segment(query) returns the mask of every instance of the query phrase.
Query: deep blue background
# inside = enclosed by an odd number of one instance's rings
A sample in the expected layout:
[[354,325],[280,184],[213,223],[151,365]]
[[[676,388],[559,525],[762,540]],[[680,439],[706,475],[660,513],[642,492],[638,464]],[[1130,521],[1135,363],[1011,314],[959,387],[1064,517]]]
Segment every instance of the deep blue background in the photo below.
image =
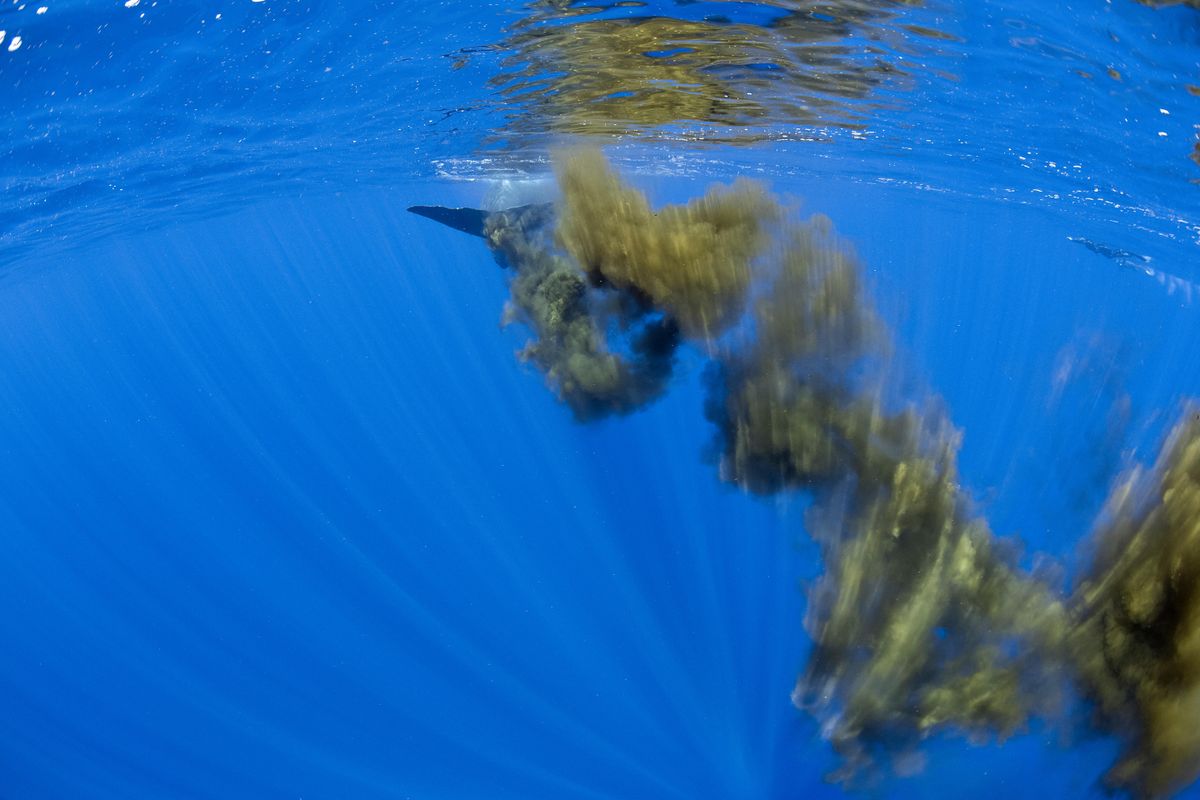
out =
[[[109,241],[9,275],[0,294],[0,386],[4,540],[0,739],[0,792],[6,797],[837,797],[821,778],[834,764],[812,723],[789,706],[788,693],[804,655],[802,581],[820,569],[801,528],[802,498],[763,502],[724,488],[702,456],[710,434],[700,416],[699,357],[692,354],[673,394],[641,415],[580,427],[513,355],[523,333],[497,329],[504,277],[480,242],[401,211],[430,191],[453,203],[471,192],[422,185],[387,193],[255,204],[237,215]],[[967,432],[962,471],[998,530],[1069,561],[1106,487],[1084,481],[1083,502],[1062,493],[1096,468],[1087,438],[1104,398],[1081,377],[1077,404],[1052,392],[1057,353],[1089,330],[1126,343],[1122,382],[1144,421],[1200,387],[1196,311],[1155,283],[1069,242],[1059,221],[1034,208],[955,205],[901,191],[818,183],[804,186],[856,241],[880,302],[906,350]],[[966,796],[1001,786],[1030,797],[1091,796],[1112,745],[1067,732],[1039,731],[999,749],[936,741],[923,776],[880,786],[885,797]],[[696,189],[693,181],[647,180],[657,199],[680,199]]]
[[[403,212],[409,204],[475,205],[534,194],[502,154],[477,149],[505,111],[490,102],[485,79],[502,55],[486,49],[518,15],[500,5],[239,3],[201,13],[186,5],[60,2],[43,15],[3,8],[0,27],[23,31],[24,47],[0,54],[4,99],[0,210],[0,798],[801,798],[842,796],[822,778],[836,763],[814,725],[788,699],[805,654],[803,584],[822,568],[802,525],[805,498],[752,499],[721,484],[705,453],[712,434],[702,419],[702,357],[688,352],[672,394],[641,414],[581,427],[516,357],[524,332],[499,328],[505,278],[481,242]],[[661,203],[698,195],[710,180],[754,174],[829,216],[856,247],[911,382],[939,393],[964,434],[962,478],[997,532],[1077,570],[1081,544],[1112,479],[1135,458],[1149,458],[1184,397],[1200,395],[1200,299],[1068,241],[1076,236],[1146,255],[1161,274],[1196,281],[1197,175],[1187,156],[1199,105],[1183,88],[1195,66],[1196,21],[1188,8],[1157,12],[1117,0],[1046,12],[1043,4],[934,5],[911,14],[954,35],[923,76],[867,134],[734,150],[665,142],[620,147],[617,160]],[[931,741],[923,774],[880,782],[868,795],[901,798],[970,797],[1000,792],[1035,798],[1094,797],[1116,745],[1070,724],[979,748],[952,737]],[[1127,422],[1113,426],[1112,404],[1128,402]]]

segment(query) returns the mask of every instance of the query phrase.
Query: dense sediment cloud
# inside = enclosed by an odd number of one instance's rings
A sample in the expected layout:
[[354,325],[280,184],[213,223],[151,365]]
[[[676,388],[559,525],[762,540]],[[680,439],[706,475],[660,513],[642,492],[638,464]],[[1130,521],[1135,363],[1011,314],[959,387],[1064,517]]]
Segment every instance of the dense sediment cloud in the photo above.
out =
[[751,280],[751,262],[761,251],[767,239],[765,228],[780,216],[780,209],[758,183],[743,180],[730,187],[718,187],[687,205],[668,206],[655,213],[643,193],[621,183],[597,150],[580,151],[560,163],[558,178],[565,199],[556,237],[572,259],[588,273],[619,290],[643,294],[651,304],[679,322],[684,332],[692,338],[710,338],[727,328],[739,313]]
[[1192,408],[1171,433],[1154,467],[1134,469],[1112,492],[1093,540],[1096,553],[1089,573],[1076,592],[1077,624],[1067,639],[1083,688],[1095,701],[1102,724],[1126,738],[1128,748],[1109,776],[1109,781],[1147,796],[1165,795],[1200,776],[1200,488],[1200,414]]
[[[514,273],[510,284],[511,300],[504,318],[525,323],[534,335],[518,355],[544,372],[549,384],[582,420],[631,411],[658,397],[667,387],[680,337],[678,322],[655,311],[645,295],[634,290],[599,292],[594,285],[601,277],[586,275],[577,263],[556,249],[547,226],[552,209],[548,206],[531,206],[490,215],[485,224],[485,238]],[[624,341],[610,343],[609,329],[614,326],[624,333]]]
[[686,341],[712,358],[706,414],[716,429],[722,479],[758,494],[805,490],[815,499],[805,527],[820,545],[826,571],[812,588],[805,626],[815,646],[793,692],[797,705],[815,714],[845,764],[844,779],[906,761],[930,732],[952,728],[977,739],[1001,738],[1021,729],[1032,717],[1059,717],[1073,693],[1093,702],[1097,727],[1122,739],[1126,747],[1108,782],[1139,796],[1162,796],[1195,779],[1200,756],[1200,496],[1200,419],[1191,411],[1170,436],[1155,467],[1132,472],[1115,490],[1095,533],[1094,562],[1075,591],[1065,594],[1018,567],[1010,546],[994,536],[961,486],[956,463],[961,438],[937,396],[900,397],[890,360],[890,337],[866,296],[857,259],[823,216],[801,220],[762,187],[749,181],[714,189],[689,204],[653,209],[644,195],[622,181],[597,151],[576,151],[558,159],[559,203],[490,214],[485,235],[512,274],[510,318],[524,321],[534,337],[522,352],[581,419],[636,410],[668,390],[675,349]]

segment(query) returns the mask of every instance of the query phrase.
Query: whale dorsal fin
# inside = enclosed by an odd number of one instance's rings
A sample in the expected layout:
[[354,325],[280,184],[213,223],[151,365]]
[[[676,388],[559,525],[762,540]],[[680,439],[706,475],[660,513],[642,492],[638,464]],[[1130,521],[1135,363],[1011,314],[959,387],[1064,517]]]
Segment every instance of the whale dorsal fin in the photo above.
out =
[[481,238],[485,236],[485,222],[488,212],[476,209],[466,208],[449,208],[437,206],[412,206],[407,209],[411,212],[426,217],[455,229]]

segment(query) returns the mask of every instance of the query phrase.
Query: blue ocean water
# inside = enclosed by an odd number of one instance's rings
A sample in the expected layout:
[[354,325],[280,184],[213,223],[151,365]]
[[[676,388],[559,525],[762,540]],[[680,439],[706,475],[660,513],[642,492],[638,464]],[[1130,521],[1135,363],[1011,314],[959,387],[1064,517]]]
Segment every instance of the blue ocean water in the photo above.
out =
[[705,353],[686,348],[668,394],[639,412],[580,425],[518,351],[529,332],[500,324],[507,278],[482,241],[405,212],[413,204],[499,208],[552,196],[551,150],[568,141],[596,143],[656,203],[687,201],[712,183],[749,175],[831,219],[860,257],[871,295],[912,372],[937,393],[962,436],[961,480],[997,534],[1019,541],[1026,564],[1043,554],[1072,576],[1112,481],[1135,461],[1150,462],[1184,398],[1199,397],[1200,181],[1200,10],[1122,0],[1074,2],[693,2],[469,4],[240,0],[199,6],[162,0],[38,0],[0,6],[0,487],[0,798],[673,798],[964,797],[999,791],[1027,797],[1098,797],[1120,742],[1079,722],[1036,721],[1002,744],[943,731],[923,742],[923,764],[850,791],[826,778],[840,763],[816,721],[789,699],[810,648],[805,593],[824,565],[805,529],[805,493],[758,498],[721,482],[705,417]]

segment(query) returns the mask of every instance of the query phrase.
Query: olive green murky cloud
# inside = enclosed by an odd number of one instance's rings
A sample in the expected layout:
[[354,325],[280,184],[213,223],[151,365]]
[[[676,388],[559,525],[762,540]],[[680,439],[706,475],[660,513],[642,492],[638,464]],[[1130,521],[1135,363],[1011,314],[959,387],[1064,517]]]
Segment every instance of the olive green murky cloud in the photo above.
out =
[[[484,233],[495,252],[515,271],[510,283],[511,301],[505,315],[507,322],[524,322],[534,335],[518,355],[537,366],[546,376],[548,383],[582,420],[634,410],[665,392],[680,336],[676,321],[655,314],[645,299],[630,292],[601,294],[593,290],[588,276],[568,256],[556,250],[547,227],[551,209],[544,205],[489,215]],[[619,352],[610,347],[607,330],[613,324],[627,333],[626,347]]]
[[709,338],[725,330],[740,311],[751,279],[751,262],[767,242],[765,228],[780,216],[780,209],[757,182],[741,181],[729,187],[717,187],[690,204],[653,211],[644,194],[626,185],[610,170],[599,151],[581,151],[559,161],[558,180],[564,198],[556,236],[573,260],[619,290],[637,291],[677,321],[691,338]]
[[1200,415],[1193,409],[1172,431],[1155,466],[1133,470],[1112,492],[1093,540],[1096,553],[1087,577],[1075,594],[1076,625],[1068,637],[1068,648],[1085,690],[1095,700],[1106,725],[1126,738],[1127,750],[1108,776],[1111,782],[1147,796],[1164,796],[1200,776],[1200,496]]
[[907,761],[931,732],[956,729],[977,741],[1003,738],[1023,729],[1032,718],[1063,718],[1073,696],[1095,703],[1097,728],[1120,738],[1125,749],[1106,780],[1136,796],[1164,796],[1196,779],[1200,758],[1200,528],[1200,417],[1190,411],[1170,436],[1156,465],[1132,471],[1115,489],[1091,538],[1096,555],[1077,588],[1067,592],[1018,567],[1013,546],[995,537],[963,488],[956,463],[962,437],[937,396],[901,396],[888,331],[871,306],[856,256],[821,215],[802,220],[760,185],[745,181],[715,188],[690,203],[657,208],[613,171],[599,151],[561,153],[556,168],[561,196],[557,203],[489,215],[486,236],[511,274],[510,318],[524,323],[533,337],[522,352],[581,420],[636,410],[668,391],[676,347],[690,342],[713,361],[705,414],[717,431],[721,478],[760,495],[803,490],[815,499],[804,527],[820,546],[826,571],[811,589],[805,627],[814,647],[794,689],[795,704],[815,715],[844,763],[845,780]]

